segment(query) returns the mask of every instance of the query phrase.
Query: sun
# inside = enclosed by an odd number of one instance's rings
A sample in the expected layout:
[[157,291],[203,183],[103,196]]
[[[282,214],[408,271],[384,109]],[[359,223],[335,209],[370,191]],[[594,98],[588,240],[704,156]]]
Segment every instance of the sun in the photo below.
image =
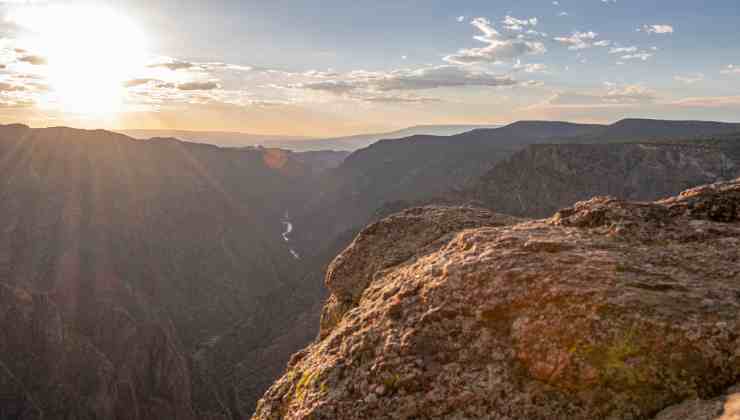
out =
[[147,61],[145,38],[140,29],[127,17],[109,9],[93,6],[32,6],[17,11],[11,16],[12,20],[30,32],[28,44],[32,46],[34,52],[44,57],[47,63],[42,70],[48,80],[50,91],[46,99],[47,105],[58,107],[65,112],[88,114],[112,114],[120,111],[124,103],[126,93],[124,83],[145,66]]

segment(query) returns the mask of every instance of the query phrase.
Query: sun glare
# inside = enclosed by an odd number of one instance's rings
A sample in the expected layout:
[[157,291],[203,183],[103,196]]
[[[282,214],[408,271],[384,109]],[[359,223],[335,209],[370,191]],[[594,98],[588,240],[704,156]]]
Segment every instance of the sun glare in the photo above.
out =
[[124,82],[145,65],[147,61],[145,39],[138,27],[128,18],[107,9],[90,6],[52,6],[48,7],[31,7],[19,10],[9,18],[32,33],[28,41],[34,52],[45,58],[47,63],[41,71],[45,72],[51,87],[47,105],[61,108],[65,112],[88,114],[111,114],[121,110],[125,97]]

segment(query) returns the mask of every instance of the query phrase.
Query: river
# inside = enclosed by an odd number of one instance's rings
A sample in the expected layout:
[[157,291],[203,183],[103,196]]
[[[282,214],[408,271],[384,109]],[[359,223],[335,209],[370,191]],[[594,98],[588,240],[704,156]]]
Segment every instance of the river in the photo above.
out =
[[[286,210],[282,223],[285,229],[281,236],[285,242],[290,243],[290,235],[293,231],[293,224],[290,219],[289,213]],[[289,244],[289,250],[291,254],[296,260],[300,260],[300,256]]]

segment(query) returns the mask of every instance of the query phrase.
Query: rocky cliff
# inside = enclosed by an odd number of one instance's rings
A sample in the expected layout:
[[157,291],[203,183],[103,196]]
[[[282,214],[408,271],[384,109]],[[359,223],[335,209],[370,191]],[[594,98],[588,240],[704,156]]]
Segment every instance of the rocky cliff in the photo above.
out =
[[125,310],[112,308],[94,314],[100,318],[92,335],[82,335],[65,320],[62,313],[49,295],[0,284],[0,414],[0,418],[29,420],[62,418],[75,420],[110,419],[140,420],[162,418],[187,420],[196,418],[191,403],[190,375],[184,355],[179,352],[172,331],[154,323],[136,322]]
[[482,177],[470,193],[469,197],[498,212],[529,217],[545,217],[572,203],[598,195],[608,195],[635,201],[649,201],[673,195],[691,187],[740,177],[740,140],[720,142],[606,144],[583,144],[533,145],[497,165]]
[[[296,319],[319,303],[320,282],[303,282],[303,269],[282,237],[284,213],[308,191],[305,186],[314,171],[290,153],[274,149],[225,149],[167,139],[137,140],[109,132],[61,128],[33,129],[18,124],[0,128],[0,284],[47,299],[60,321],[48,321],[53,332],[40,337],[73,331],[55,345],[29,338],[33,331],[7,318],[2,334],[27,334],[12,351],[0,351],[0,359],[17,378],[35,372],[22,382],[35,391],[33,401],[63,401],[85,407],[92,392],[99,392],[105,411],[124,393],[114,389],[120,381],[132,385],[141,419],[158,417],[144,407],[149,398],[170,404],[184,397],[198,414],[234,417],[251,413],[257,399],[295,350],[305,345],[317,332],[292,334],[288,344],[273,343],[294,327]],[[55,348],[49,369],[34,372],[17,360],[18,355],[33,355]],[[105,374],[78,392],[73,370]],[[26,403],[15,394],[0,385],[0,409]],[[230,380],[239,365],[252,366],[239,380]],[[95,403],[94,418],[114,418],[100,415],[101,404]],[[29,323],[41,329],[47,321],[40,319]],[[54,389],[70,389],[57,399]],[[234,331],[240,332],[238,341],[228,339]],[[164,385],[170,381],[184,382],[176,387]]]
[[431,207],[408,210],[366,228],[332,264],[325,280],[332,295],[323,312],[321,338],[293,357],[284,376],[276,382],[259,403],[254,419],[643,419],[734,419],[738,417],[737,388],[732,388],[740,379],[740,179],[689,190],[676,197],[649,203],[635,203],[602,196],[578,203],[544,220],[522,221],[476,209]]

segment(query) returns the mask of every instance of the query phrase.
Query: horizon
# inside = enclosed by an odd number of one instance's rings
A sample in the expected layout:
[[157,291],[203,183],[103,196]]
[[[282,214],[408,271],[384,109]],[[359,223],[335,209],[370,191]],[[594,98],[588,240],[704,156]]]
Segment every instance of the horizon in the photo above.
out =
[[736,49],[740,36],[734,25],[739,13],[731,0],[722,0],[698,8],[693,2],[660,0],[637,8],[633,0],[537,1],[487,3],[481,0],[471,0],[453,5],[435,0],[420,13],[417,4],[385,1],[350,5],[334,0],[320,9],[304,0],[285,1],[266,6],[256,1],[225,0],[205,3],[194,1],[39,1],[0,1],[5,35],[0,42],[0,122],[113,130],[159,130],[236,132],[256,135],[325,138],[389,132],[420,125],[491,125],[522,120],[555,120],[585,123],[608,123],[633,116],[675,120],[731,121],[740,110],[740,56]]
[[[238,135],[257,137],[263,137],[268,141],[284,140],[298,142],[305,142],[351,138],[356,137],[385,135],[408,130],[438,127],[464,127],[479,126],[470,130],[483,129],[496,129],[522,123],[560,123],[586,125],[601,125],[605,127],[613,126],[626,121],[655,121],[677,123],[705,123],[740,124],[740,120],[665,119],[655,118],[625,117],[613,121],[601,122],[586,122],[562,120],[552,120],[524,119],[503,123],[481,124],[419,124],[385,132],[366,132],[337,136],[324,137],[292,136],[276,134],[267,134],[239,131],[205,130],[195,130],[168,128],[130,128],[120,129],[79,127],[64,125],[35,126],[22,122],[1,122],[0,126],[22,125],[32,129],[48,129],[61,128],[85,131],[106,131],[127,136],[136,139],[147,140],[152,138],[139,138],[128,133],[139,132],[159,132],[175,134],[179,132],[192,135],[200,133],[207,134]],[[178,138],[174,138],[181,141],[199,143],[208,139]],[[216,143],[204,142],[204,144],[210,144],[222,147],[243,147],[241,146],[220,146]]]

